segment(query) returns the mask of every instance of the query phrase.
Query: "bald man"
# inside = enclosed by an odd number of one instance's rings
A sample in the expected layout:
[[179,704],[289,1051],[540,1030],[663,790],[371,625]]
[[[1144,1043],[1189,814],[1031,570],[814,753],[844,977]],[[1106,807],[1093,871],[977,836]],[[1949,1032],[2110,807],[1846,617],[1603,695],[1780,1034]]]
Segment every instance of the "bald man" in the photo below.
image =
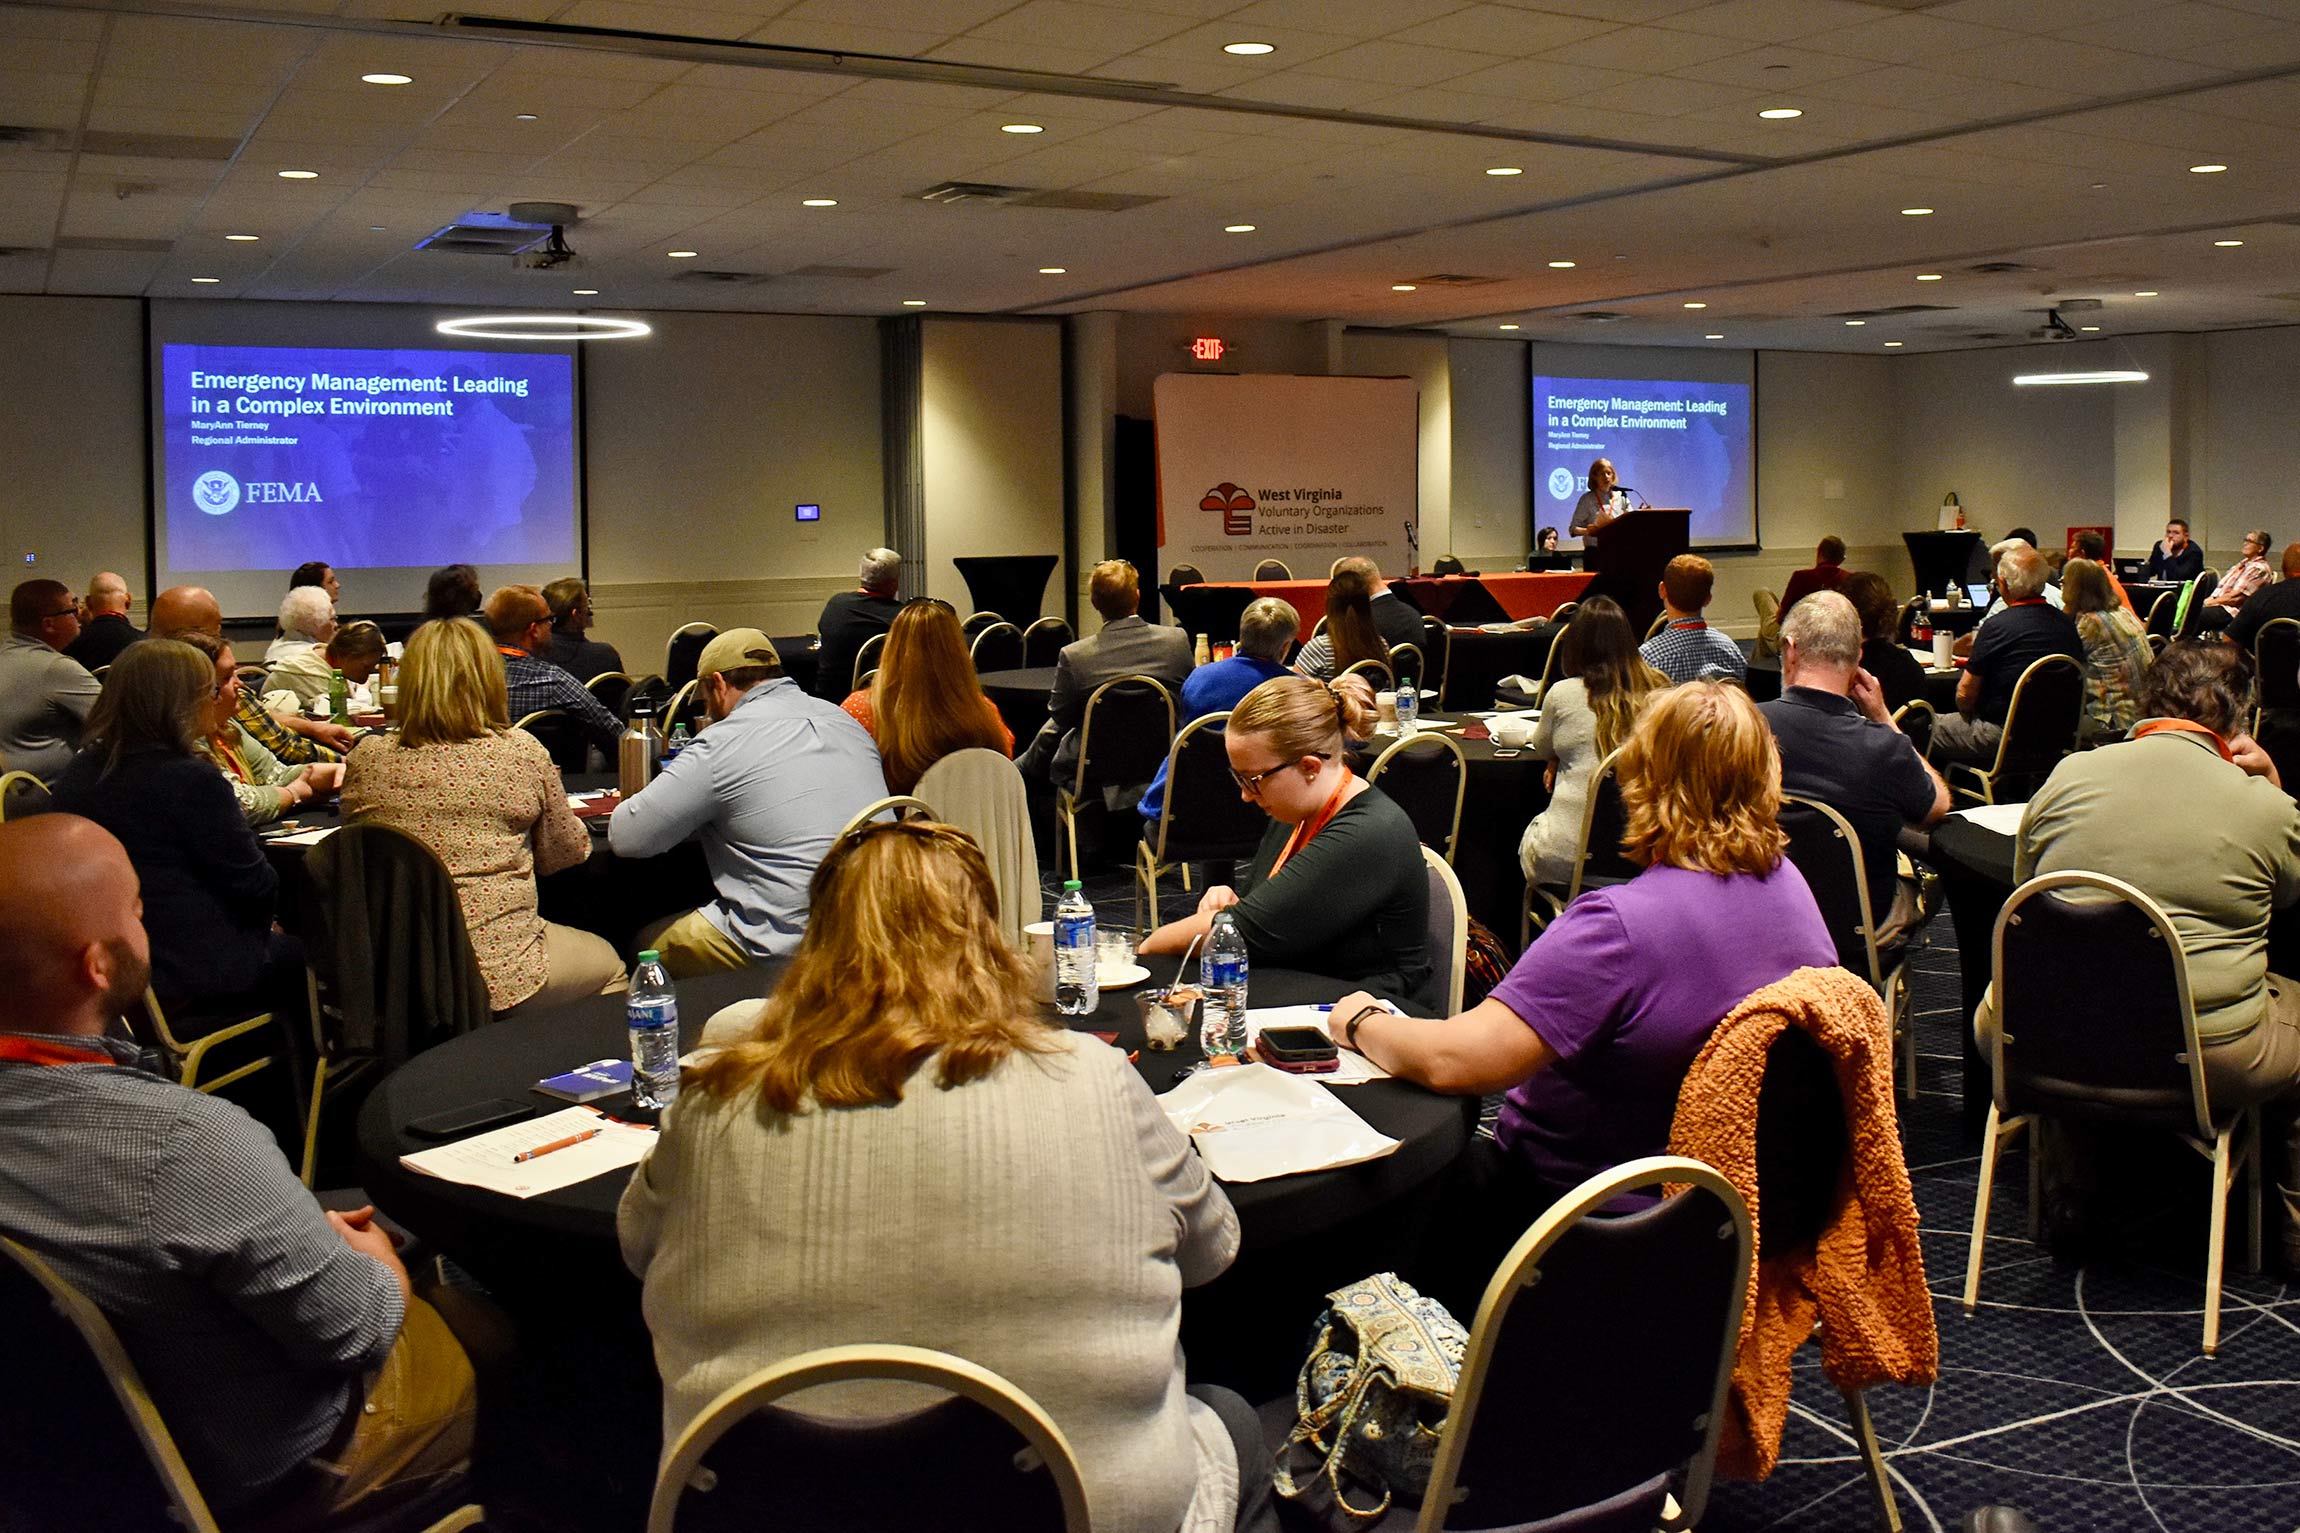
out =
[[[354,731],[331,722],[269,712],[261,704],[255,688],[243,688],[235,718],[245,731],[280,760],[296,766],[337,762],[355,739]],[[209,589],[182,585],[164,590],[152,603],[148,634],[165,637],[187,632],[200,632],[222,638],[223,622],[219,604]]]
[[110,664],[123,650],[143,636],[130,622],[128,614],[132,606],[132,595],[122,575],[107,571],[94,574],[81,601],[81,625],[78,637],[65,647],[64,653],[91,671]]
[[[469,1360],[436,1311],[412,1294],[408,1274],[370,1211],[326,1213],[299,1182],[270,1135],[236,1105],[168,1081],[116,1028],[120,1010],[141,993],[149,966],[135,874],[120,843],[91,822],[63,813],[0,824],[0,988],[8,1009],[0,1045],[0,1231],[33,1249],[106,1312],[127,1347],[206,1498],[224,1516],[276,1494],[283,1525],[311,1526],[385,1488],[408,1488],[462,1467],[470,1452],[475,1394]],[[53,898],[58,869],[70,869],[71,899]]]

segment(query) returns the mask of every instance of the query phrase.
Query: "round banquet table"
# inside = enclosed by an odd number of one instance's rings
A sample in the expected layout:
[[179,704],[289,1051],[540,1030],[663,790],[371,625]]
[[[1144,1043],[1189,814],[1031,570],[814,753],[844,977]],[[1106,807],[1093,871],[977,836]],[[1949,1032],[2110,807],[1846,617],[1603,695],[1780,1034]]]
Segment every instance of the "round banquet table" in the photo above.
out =
[[1025,748],[1047,719],[1056,670],[1054,666],[1020,668],[982,673],[978,679],[985,693],[1014,735],[1018,754]]

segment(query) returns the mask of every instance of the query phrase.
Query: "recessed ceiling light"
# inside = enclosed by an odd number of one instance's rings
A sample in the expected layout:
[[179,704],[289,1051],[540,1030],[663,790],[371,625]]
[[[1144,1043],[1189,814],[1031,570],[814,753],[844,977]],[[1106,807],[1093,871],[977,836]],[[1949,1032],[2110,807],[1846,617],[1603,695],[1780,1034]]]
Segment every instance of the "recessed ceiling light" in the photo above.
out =
[[834,207],[838,205],[837,200],[828,198],[808,198],[802,200],[802,207],[821,208]]
[[2158,290],[2139,290],[2134,292],[2133,296],[2137,298],[2148,298],[2159,296]]
[[1264,42],[1243,41],[1226,44],[1222,47],[1225,53],[1241,56],[1258,56],[1272,54],[1275,50],[1275,45]]
[[1504,323],[1497,326],[1498,329],[1504,331],[1516,331],[1520,329],[1520,325],[1513,323]]
[[196,284],[214,284],[220,282],[221,279],[210,277],[201,276],[189,278],[189,281]]
[[404,74],[392,73],[371,73],[360,76],[363,83],[381,86],[402,86],[412,83],[412,77]]
[[369,226],[369,232],[386,232],[385,226]]
[[1770,120],[1786,120],[1798,118],[1803,115],[1802,109],[1780,107],[1761,110],[1758,114],[1761,119]]
[[1708,340],[1721,340],[1726,337],[1721,333],[1708,333],[1704,338]]
[[922,307],[927,306],[927,300],[919,299],[906,299],[901,301],[903,306],[916,307]]
[[1490,176],[1505,177],[1520,176],[1523,172],[1521,167],[1507,166],[1489,167],[1484,173]]
[[530,113],[520,113],[516,115],[516,120],[524,122],[532,122],[540,120],[538,114]]
[[1698,310],[1705,309],[1708,305],[1704,302],[1694,301],[1684,302],[1683,307],[1689,310]]
[[1546,264],[1552,269],[1572,269],[1576,267],[1576,262],[1569,260],[1552,260]]
[[1943,274],[1935,273],[1922,273],[1916,275],[1916,280],[1923,282],[1938,281],[1943,280]]
[[2226,164],[2208,163],[2188,167],[2191,174],[2212,174],[2225,172],[2228,168]]
[[1896,348],[1901,347],[1905,344],[1900,341],[1888,341],[1882,344],[1887,348]]
[[1239,223],[1225,226],[1224,232],[1234,234],[1255,232],[1256,226],[1249,223]]
[[2243,245],[2244,241],[2237,239],[2226,239],[2213,242],[2216,248],[2235,248]]
[[230,242],[257,242],[261,237],[251,234],[228,234],[223,238]]
[[1001,131],[1009,134],[1020,135],[1032,135],[1041,133],[1045,130],[1041,125],[1030,123],[1009,123],[1002,125]]
[[698,252],[691,250],[673,250],[666,253],[672,259],[687,259],[696,257]]
[[1039,274],[1048,275],[1066,274],[1068,268],[1057,266],[1038,267]]
[[318,173],[314,171],[298,169],[286,169],[276,173],[281,178],[299,180],[318,179]]
[[1404,293],[1416,291],[1418,286],[1412,284],[1393,284],[1390,291]]
[[1904,216],[1928,216],[1934,213],[1934,208],[1918,206],[1900,209],[1900,213]]
[[577,289],[571,290],[574,296],[598,296],[599,290],[593,289]]
[[1866,324],[1866,320],[1856,319],[1849,319],[1843,322],[1849,327],[1860,327]]
[[2079,327],[2082,332],[2098,332],[2102,327],[2095,325],[2088,325]]

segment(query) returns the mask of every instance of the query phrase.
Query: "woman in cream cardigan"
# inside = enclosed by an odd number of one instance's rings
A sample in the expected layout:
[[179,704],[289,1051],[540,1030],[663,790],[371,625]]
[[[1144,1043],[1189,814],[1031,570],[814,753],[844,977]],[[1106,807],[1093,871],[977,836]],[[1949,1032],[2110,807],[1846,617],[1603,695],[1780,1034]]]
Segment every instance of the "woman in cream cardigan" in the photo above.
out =
[[[643,1306],[665,1387],[665,1447],[727,1386],[812,1348],[867,1342],[947,1350],[1001,1374],[1038,1401],[1076,1450],[1097,1533],[1163,1533],[1267,1526],[1269,1461],[1244,1402],[1222,1390],[1186,1390],[1177,1336],[1182,1289],[1223,1272],[1237,1251],[1238,1226],[1227,1198],[1120,1051],[1041,1019],[1024,964],[998,933],[988,870],[974,842],[946,824],[875,824],[836,844],[813,878],[808,930],[791,964],[744,1037],[695,1067],[620,1205],[624,1260],[644,1282]],[[916,1406],[853,1386],[809,1395],[809,1411],[867,1417]]]

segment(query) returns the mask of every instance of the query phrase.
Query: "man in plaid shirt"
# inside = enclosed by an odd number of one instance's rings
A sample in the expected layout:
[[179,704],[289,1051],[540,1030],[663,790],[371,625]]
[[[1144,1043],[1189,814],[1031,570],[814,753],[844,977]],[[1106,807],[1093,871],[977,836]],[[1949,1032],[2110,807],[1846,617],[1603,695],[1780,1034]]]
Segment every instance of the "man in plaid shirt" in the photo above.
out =
[[2243,542],[2243,557],[2222,576],[2204,605],[2200,623],[2207,628],[2224,628],[2253,593],[2270,583],[2273,573],[2265,557],[2272,541],[2265,530],[2255,529],[2246,533]]
[[1695,555],[1679,555],[1666,566],[1660,587],[1667,626],[1641,646],[1642,657],[1676,684],[1713,676],[1745,682],[1747,663],[1738,645],[1723,633],[1708,626],[1702,616],[1713,592],[1714,570],[1709,560]]
[[578,721],[587,736],[613,760],[622,730],[621,722],[569,672],[539,656],[551,646],[553,621],[548,603],[535,586],[505,586],[495,591],[485,604],[485,619],[505,662],[508,709],[513,723],[533,712],[550,709],[562,710]]

